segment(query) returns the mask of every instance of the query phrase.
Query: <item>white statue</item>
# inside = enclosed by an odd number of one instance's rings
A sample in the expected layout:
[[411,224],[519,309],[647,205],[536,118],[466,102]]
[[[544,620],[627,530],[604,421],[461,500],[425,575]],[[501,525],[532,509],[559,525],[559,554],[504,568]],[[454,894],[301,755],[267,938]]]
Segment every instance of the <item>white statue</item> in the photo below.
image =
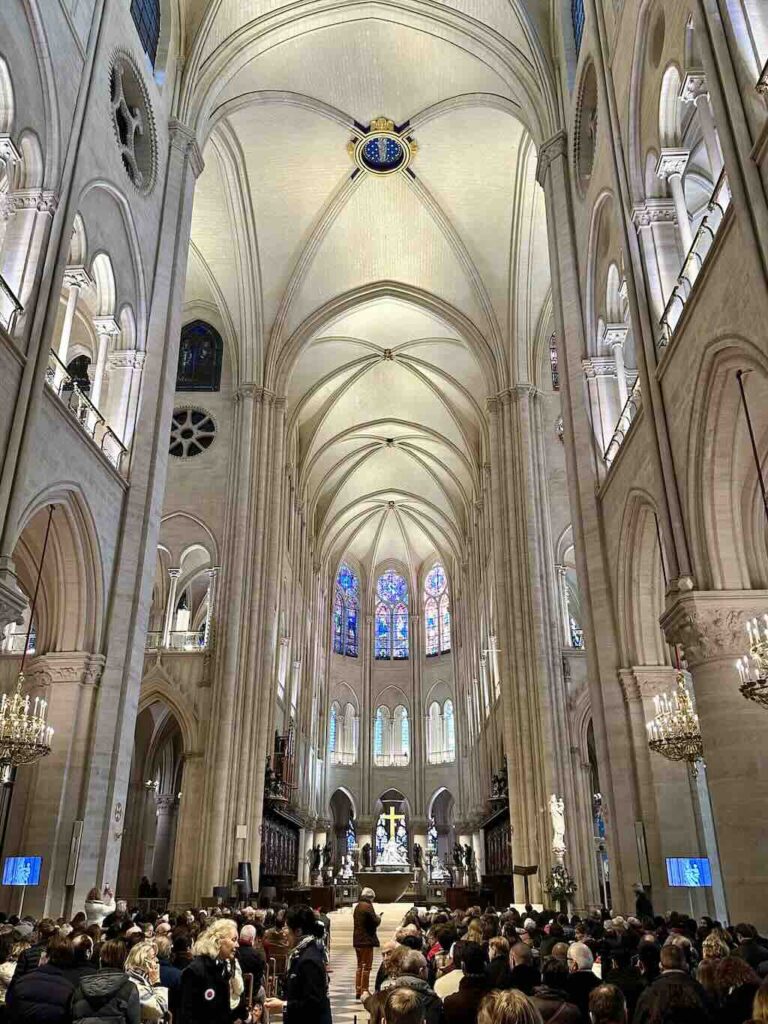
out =
[[377,865],[386,866],[408,866],[407,854],[394,838],[390,838],[385,845],[377,859]]
[[352,867],[352,859],[349,855],[342,858],[342,865],[341,878],[344,880],[350,880],[354,878],[354,875]]
[[549,802],[553,833],[552,851],[556,854],[562,854],[566,851],[565,837],[564,802],[554,794],[552,794]]

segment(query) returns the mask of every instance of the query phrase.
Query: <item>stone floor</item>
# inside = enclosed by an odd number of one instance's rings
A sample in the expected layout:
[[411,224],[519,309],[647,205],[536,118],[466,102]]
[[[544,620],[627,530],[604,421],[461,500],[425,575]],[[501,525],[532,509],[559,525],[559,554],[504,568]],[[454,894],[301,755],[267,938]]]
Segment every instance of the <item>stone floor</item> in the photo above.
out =
[[[351,908],[345,908],[330,914],[332,943],[330,961],[330,996],[333,1024],[363,1024],[369,1020],[368,1014],[355,998],[356,957],[352,944],[353,921]],[[379,936],[381,943],[391,937],[410,908],[410,904],[376,904],[377,913],[382,915],[382,923],[379,929]],[[381,960],[380,953],[375,950],[371,980],[372,987]]]

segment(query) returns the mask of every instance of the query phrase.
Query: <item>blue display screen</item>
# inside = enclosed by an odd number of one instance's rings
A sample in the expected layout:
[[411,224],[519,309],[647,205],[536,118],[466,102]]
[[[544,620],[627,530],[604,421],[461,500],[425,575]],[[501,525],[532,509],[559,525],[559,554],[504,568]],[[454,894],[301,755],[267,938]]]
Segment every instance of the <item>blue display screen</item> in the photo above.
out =
[[711,886],[712,882],[710,863],[708,858],[666,858],[668,884],[672,887],[698,887]]
[[3,871],[2,884],[16,886],[34,886],[39,884],[42,864],[42,857],[38,856],[12,857],[6,858]]

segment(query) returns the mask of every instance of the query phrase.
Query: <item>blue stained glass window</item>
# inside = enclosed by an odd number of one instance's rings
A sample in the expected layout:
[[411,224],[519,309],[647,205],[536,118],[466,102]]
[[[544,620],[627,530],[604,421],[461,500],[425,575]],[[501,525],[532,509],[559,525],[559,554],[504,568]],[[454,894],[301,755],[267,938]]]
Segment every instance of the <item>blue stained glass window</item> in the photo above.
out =
[[426,653],[428,657],[451,651],[451,619],[447,577],[443,567],[438,563],[432,567],[427,575],[424,588],[425,606]]
[[335,703],[331,707],[330,713],[329,732],[329,753],[335,753],[337,745],[338,721],[338,709]]
[[347,854],[351,856],[356,845],[356,833],[354,821],[351,818],[348,824],[346,838]]
[[201,320],[194,320],[184,325],[181,334],[177,368],[176,391],[219,391],[220,385],[223,343],[220,335],[211,325]]
[[409,721],[407,713],[404,708],[400,718],[401,730],[401,751],[403,755],[408,754],[410,749],[409,730]]
[[131,6],[130,11],[143,48],[154,67],[156,59],[160,30],[160,0],[131,0]]
[[347,564],[342,563],[337,574],[336,587],[336,594],[334,600],[334,653],[357,658],[358,652],[357,617],[358,611],[359,584],[358,577]]
[[384,726],[384,712],[382,708],[378,708],[376,715],[374,729],[374,756],[379,758],[383,756]]
[[362,150],[362,158],[364,163],[374,171],[380,171],[394,170],[402,164],[405,158],[405,149],[396,139],[382,135],[373,137],[367,140]]
[[434,818],[430,818],[427,836],[427,849],[428,853],[437,854],[438,850],[438,834]]
[[571,12],[575,44],[577,56],[580,51],[583,35],[585,19],[584,0],[571,0]]
[[391,569],[380,576],[377,582],[377,594],[379,599],[375,614],[375,658],[380,660],[391,659],[403,660],[409,658],[409,632],[408,589],[406,581],[398,574]]

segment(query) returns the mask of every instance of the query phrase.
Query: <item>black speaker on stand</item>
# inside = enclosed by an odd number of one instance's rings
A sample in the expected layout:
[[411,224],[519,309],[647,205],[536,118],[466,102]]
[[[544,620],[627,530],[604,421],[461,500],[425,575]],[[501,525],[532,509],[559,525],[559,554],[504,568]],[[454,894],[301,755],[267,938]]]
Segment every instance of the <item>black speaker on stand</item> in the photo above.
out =
[[236,883],[240,900],[247,902],[253,890],[251,862],[238,862]]

